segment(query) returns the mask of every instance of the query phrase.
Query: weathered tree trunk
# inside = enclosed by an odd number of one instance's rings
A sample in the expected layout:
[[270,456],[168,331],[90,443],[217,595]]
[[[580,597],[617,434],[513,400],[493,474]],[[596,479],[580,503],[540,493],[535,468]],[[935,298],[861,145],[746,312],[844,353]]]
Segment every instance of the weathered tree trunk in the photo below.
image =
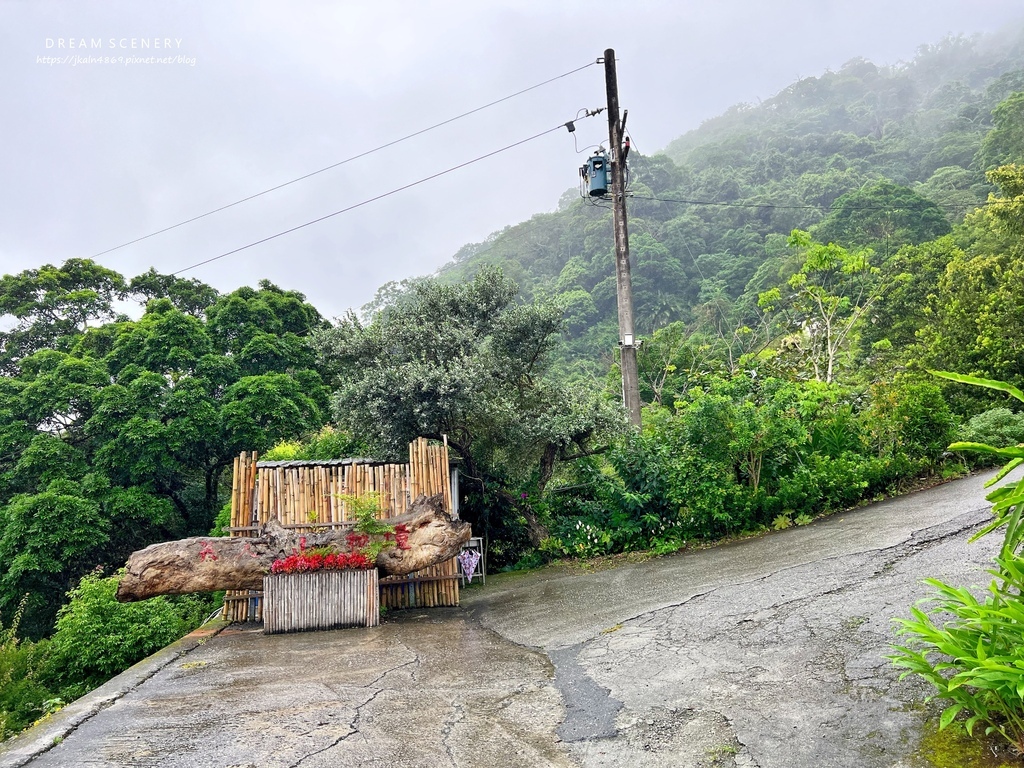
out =
[[[347,530],[300,534],[284,528],[276,519],[266,525],[258,538],[241,538],[200,537],[155,544],[130,555],[116,598],[124,603],[166,594],[181,594],[232,589],[262,589],[264,575],[269,573],[273,561],[287,556],[300,546],[300,538],[305,538],[306,549],[334,544],[344,545]],[[450,518],[443,508],[442,496],[429,497],[419,497],[406,515],[386,519],[389,524],[405,524],[409,530],[408,549],[392,547],[381,552],[376,563],[383,575],[405,575],[444,561],[456,555],[471,535],[470,523]]]

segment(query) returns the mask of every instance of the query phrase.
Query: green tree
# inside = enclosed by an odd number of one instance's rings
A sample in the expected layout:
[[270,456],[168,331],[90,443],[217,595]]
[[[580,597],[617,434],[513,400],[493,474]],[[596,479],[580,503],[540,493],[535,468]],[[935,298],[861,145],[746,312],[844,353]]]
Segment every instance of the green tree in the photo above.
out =
[[[1000,194],[990,196],[990,205],[967,216],[960,235],[966,247],[950,259],[930,301],[929,322],[918,332],[926,363],[930,368],[962,371],[969,375],[990,379],[1014,380],[1024,376],[1024,299],[1020,287],[1024,282],[1024,252],[1020,238],[1024,230],[1021,215],[1024,211],[1024,166],[1010,165],[989,172],[988,178],[999,185]],[[957,385],[950,385],[957,394],[956,405],[960,411],[975,412],[989,407],[990,399],[974,397]]]
[[0,370],[13,373],[22,359],[36,351],[55,347],[85,330],[91,322],[114,318],[114,301],[127,295],[127,286],[120,275],[87,259],[70,259],[59,268],[49,265],[0,278],[0,315],[12,315],[18,322],[12,330],[0,333]]
[[325,322],[317,310],[305,301],[305,295],[296,291],[286,291],[266,280],[261,280],[258,290],[244,287],[221,297],[207,309],[207,331],[216,348],[233,356],[245,372],[254,375],[266,373],[285,373],[289,367],[308,368],[312,366],[312,355],[304,340],[315,330],[324,326]]
[[[1003,166],[988,172],[986,177],[999,188],[1000,196],[990,195],[988,212],[993,218],[997,228],[1012,236],[1019,237],[1024,236],[1024,163]],[[1019,242],[1014,245],[1019,249]]]
[[145,301],[156,299],[168,299],[178,310],[196,317],[202,317],[207,309],[218,299],[219,293],[213,288],[196,279],[179,278],[173,275],[162,275],[152,267],[149,271],[132,279],[128,287],[130,294],[140,297]]
[[813,231],[815,239],[824,243],[837,243],[850,248],[871,248],[880,254],[883,263],[903,245],[921,243],[948,233],[951,227],[944,213],[934,202],[922,197],[909,188],[883,180],[869,183],[857,190],[843,195],[836,200],[829,214]]
[[541,494],[559,461],[592,452],[605,430],[619,422],[618,408],[610,407],[593,393],[568,389],[545,379],[547,358],[562,328],[562,310],[554,303],[519,304],[515,300],[517,286],[496,270],[482,270],[469,284],[449,285],[433,280],[415,284],[408,295],[380,311],[368,326],[351,315],[317,336],[316,345],[339,385],[334,397],[334,414],[339,423],[384,455],[401,456],[416,435],[439,439],[446,434],[461,464],[468,484],[483,491],[468,515],[487,529],[486,509],[499,500],[515,515],[523,516],[535,545],[547,534],[530,505],[517,497],[514,490],[530,480]]
[[869,354],[872,346],[884,341],[888,342],[888,348],[910,352],[911,347],[916,343],[918,331],[933,320],[932,296],[950,261],[963,257],[963,252],[956,244],[956,240],[951,234],[916,246],[905,246],[880,269],[876,302],[867,311],[860,329],[863,354]]
[[[12,611],[25,592],[31,593],[22,625],[36,638],[48,632],[66,592],[95,565],[118,566],[134,550],[159,540],[207,533],[226,493],[221,480],[240,450],[266,450],[277,442],[318,430],[326,419],[329,391],[312,365],[313,357],[306,338],[321,316],[298,295],[264,283],[260,290],[242,289],[203,309],[211,294],[202,284],[149,273],[135,287],[154,292],[141,319],[96,323],[109,315],[110,301],[124,282],[115,272],[85,272],[106,279],[110,291],[86,291],[76,298],[41,292],[24,312],[26,322],[42,323],[47,312],[63,312],[53,347],[23,356],[0,382],[0,611]],[[48,268],[7,279],[7,286],[50,285]]]
[[103,516],[100,502],[84,495],[76,484],[66,480],[55,480],[40,493],[16,495],[0,512],[0,560],[5,564],[0,580],[0,611],[7,615],[13,613],[23,595],[30,595],[21,626],[29,636],[38,637],[44,633],[53,617],[53,612],[75,579],[90,568],[109,541],[111,521]]
[[834,381],[841,356],[848,346],[850,335],[857,322],[875,300],[872,276],[878,270],[870,265],[871,249],[850,251],[834,243],[826,245],[814,241],[806,231],[794,230],[789,244],[803,255],[803,265],[787,282],[790,293],[784,298],[778,288],[760,294],[759,305],[767,311],[780,311],[786,321],[784,327],[798,330],[783,340],[783,349],[796,350],[800,363],[810,367],[816,380],[830,383]]
[[1024,163],[1024,91],[1013,92],[993,110],[993,128],[985,137],[978,154],[978,163],[985,170],[1012,163]]

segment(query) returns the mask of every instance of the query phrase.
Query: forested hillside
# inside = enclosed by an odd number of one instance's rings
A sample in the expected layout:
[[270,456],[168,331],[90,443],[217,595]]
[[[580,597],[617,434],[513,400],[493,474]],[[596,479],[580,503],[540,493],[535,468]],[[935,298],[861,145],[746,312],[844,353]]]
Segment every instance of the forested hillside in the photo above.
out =
[[[671,143],[663,154],[641,156],[636,150],[654,151],[634,136],[629,207],[634,290],[639,332],[647,334],[674,321],[720,333],[756,322],[757,294],[788,278],[796,263],[785,242],[793,229],[810,230],[819,241],[874,249],[873,266],[882,267],[904,244],[919,244],[945,233],[993,189],[983,172],[1013,159],[1024,105],[1013,94],[1024,89],[1024,32],[1018,29],[996,37],[954,38],[921,49],[912,61],[887,67],[855,59],[837,71],[802,79],[761,104],[736,106]],[[589,205],[572,190],[563,197],[559,210],[496,233],[484,243],[465,246],[440,276],[458,282],[493,264],[519,283],[523,297],[552,296],[565,306],[568,320],[565,354],[575,372],[601,377],[617,340],[610,209]]]

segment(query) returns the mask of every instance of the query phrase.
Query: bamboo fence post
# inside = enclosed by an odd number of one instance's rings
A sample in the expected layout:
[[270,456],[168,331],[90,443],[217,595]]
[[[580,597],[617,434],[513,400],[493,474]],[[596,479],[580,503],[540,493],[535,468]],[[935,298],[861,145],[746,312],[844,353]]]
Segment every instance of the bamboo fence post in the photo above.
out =
[[291,491],[290,498],[291,502],[289,523],[294,524],[298,522],[299,493],[298,472],[296,469],[289,469],[288,473],[289,479],[289,484]]
[[323,468],[319,465],[312,467],[311,472],[312,498],[314,518],[319,523],[327,522],[326,517],[322,508],[322,496],[321,489],[323,485],[321,479]]
[[335,522],[335,509],[333,492],[335,468],[334,466],[327,466],[324,471],[323,502],[327,522]]
[[429,495],[429,484],[430,480],[429,475],[429,465],[427,457],[427,441],[423,438],[418,438],[419,448],[419,460],[424,482],[426,489],[425,493]]
[[[239,475],[240,471],[240,457],[235,457],[233,464],[232,488],[231,501],[230,521],[229,525],[233,527],[237,525],[236,521],[239,513],[239,491],[240,479]],[[230,533],[234,536],[234,531]]]
[[[344,478],[342,492],[345,497],[351,496],[354,479],[354,465],[350,464],[345,466],[344,471]],[[351,510],[347,498],[342,502],[343,520],[349,520]]]
[[314,471],[310,468],[305,468],[302,473],[304,482],[303,485],[304,489],[305,503],[303,509],[303,514],[304,522],[308,524],[312,522],[311,518],[315,516],[315,498],[313,492],[313,487]]
[[421,493],[429,494],[429,473],[426,460],[426,447],[422,438],[417,438],[417,454],[421,486]]
[[277,494],[278,494],[278,518],[284,525],[288,520],[288,496],[289,492],[286,472],[283,468],[277,467],[274,471],[276,482],[278,486]]
[[414,496],[416,490],[415,486],[414,459],[414,442],[409,443],[409,459],[407,473],[407,478],[410,496]]
[[301,487],[300,474],[298,469],[290,469],[289,472],[292,493],[291,524],[295,525],[300,522],[301,492]]
[[282,524],[286,524],[288,519],[288,496],[289,492],[286,472],[283,468],[277,467],[274,471],[275,479],[277,486],[277,490],[278,506],[277,515]]
[[338,493],[338,484],[337,480],[339,467],[332,466],[328,474],[328,481],[327,490],[328,496],[327,501],[330,511],[330,522],[338,522],[340,518],[338,514],[336,494]]
[[447,437],[447,435],[443,435],[443,469],[444,473],[443,484],[445,503],[445,508],[448,513],[452,515],[454,508],[454,503],[452,498],[451,475],[450,458]]
[[421,439],[417,438],[416,443],[416,468],[417,490],[417,495],[423,494],[427,494],[427,479],[425,475],[423,466],[422,443]]
[[248,502],[247,516],[251,521],[255,522],[259,513],[257,480],[259,476],[258,469],[258,452],[252,451],[249,456],[249,473],[246,480],[246,487],[245,491]]
[[272,509],[268,503],[266,513],[269,519],[271,515],[278,519],[282,519],[280,477],[280,471],[276,469],[268,473],[264,486],[268,494],[268,502],[272,497],[273,501]]

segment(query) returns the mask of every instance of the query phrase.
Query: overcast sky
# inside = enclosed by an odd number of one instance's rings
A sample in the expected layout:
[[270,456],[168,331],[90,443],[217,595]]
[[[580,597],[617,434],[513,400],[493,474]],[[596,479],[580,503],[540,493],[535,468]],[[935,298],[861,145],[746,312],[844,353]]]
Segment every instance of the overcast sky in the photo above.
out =
[[[1022,0],[782,0],[510,1],[490,0],[335,2],[76,1],[0,0],[0,139],[0,272],[9,273],[99,252],[362,152],[588,63],[611,47],[616,50],[621,104],[627,109],[635,147],[649,154],[733,104],[767,98],[799,77],[817,75],[859,55],[881,64],[910,59],[920,44],[936,42],[947,34],[988,32],[1024,17]],[[184,273],[227,291],[263,278],[302,292],[328,317],[365,304],[385,281],[432,273],[463,245],[555,207],[585,158],[564,130],[360,208]],[[518,98],[203,220],[96,258],[129,278],[152,267],[167,274],[415,181],[556,126],[604,102],[603,68],[592,66]],[[604,115],[579,123],[579,148],[606,138]]]

